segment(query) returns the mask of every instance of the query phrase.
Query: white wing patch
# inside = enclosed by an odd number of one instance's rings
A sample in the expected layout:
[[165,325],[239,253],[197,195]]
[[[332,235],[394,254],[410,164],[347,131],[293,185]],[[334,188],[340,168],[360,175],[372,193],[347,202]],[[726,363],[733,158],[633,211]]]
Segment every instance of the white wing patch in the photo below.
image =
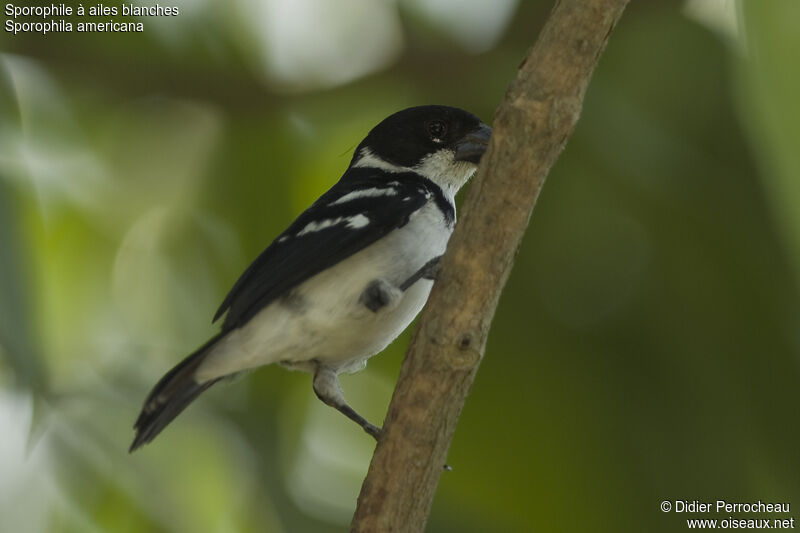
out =
[[353,229],[356,229],[367,226],[370,222],[369,218],[364,215],[360,214],[355,216],[347,218],[347,226]]
[[357,229],[367,226],[370,222],[369,218],[361,214],[349,217],[340,217],[325,219],[318,221],[314,221],[309,223],[300,231],[296,234],[297,238],[306,234],[319,231],[344,222],[348,228]]
[[348,202],[360,198],[386,196],[393,196],[397,194],[396,188],[384,187],[382,188],[373,188],[353,191],[344,195],[330,204],[331,205],[336,205]]
[[297,233],[297,236],[301,236],[308,233],[319,231],[323,229],[328,228],[347,219],[344,217],[336,217],[338,218],[325,219],[318,221],[313,221],[306,225],[301,231]]

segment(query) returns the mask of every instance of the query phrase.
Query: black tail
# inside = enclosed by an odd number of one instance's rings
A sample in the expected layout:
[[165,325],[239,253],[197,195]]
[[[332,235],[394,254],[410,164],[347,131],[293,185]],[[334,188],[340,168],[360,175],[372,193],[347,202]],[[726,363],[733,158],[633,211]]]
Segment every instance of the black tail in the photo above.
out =
[[200,394],[222,378],[215,379],[199,384],[194,378],[195,372],[209,350],[222,336],[221,332],[193,353],[188,356],[161,378],[145,400],[142,410],[134,425],[135,437],[128,452],[132,452],[144,444],[149,443],[179,414]]

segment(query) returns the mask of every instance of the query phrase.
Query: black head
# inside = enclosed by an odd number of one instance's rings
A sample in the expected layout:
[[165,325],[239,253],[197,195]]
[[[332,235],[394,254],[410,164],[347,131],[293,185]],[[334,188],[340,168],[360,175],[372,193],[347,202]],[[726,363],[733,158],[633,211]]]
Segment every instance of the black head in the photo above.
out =
[[356,150],[353,161],[356,162],[366,147],[373,155],[390,164],[402,167],[413,167],[420,164],[424,158],[443,149],[452,151],[455,161],[466,161],[477,164],[486,147],[491,130],[474,115],[458,108],[436,105],[428,105],[408,108],[392,114],[372,129]]

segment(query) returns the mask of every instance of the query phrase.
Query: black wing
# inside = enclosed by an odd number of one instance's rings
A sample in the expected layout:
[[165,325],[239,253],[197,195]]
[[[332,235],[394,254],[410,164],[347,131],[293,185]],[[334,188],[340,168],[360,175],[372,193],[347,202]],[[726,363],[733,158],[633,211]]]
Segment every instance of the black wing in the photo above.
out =
[[429,188],[415,175],[395,174],[377,178],[375,169],[350,169],[343,178],[296,219],[289,228],[258,256],[237,281],[214,316],[214,321],[228,311],[222,328],[223,332],[242,326],[267,305],[299,284],[361,250],[393,230],[406,225],[412,213],[421,208],[432,194]]

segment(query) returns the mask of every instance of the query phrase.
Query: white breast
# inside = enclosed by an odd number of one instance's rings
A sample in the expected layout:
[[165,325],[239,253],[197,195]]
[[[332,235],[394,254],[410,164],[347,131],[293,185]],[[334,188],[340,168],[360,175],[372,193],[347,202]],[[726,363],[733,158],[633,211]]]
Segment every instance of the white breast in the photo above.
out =
[[221,340],[199,368],[196,375],[201,381],[276,362],[289,362],[293,367],[303,369],[303,362],[313,360],[322,361],[343,371],[354,371],[362,368],[367,358],[381,351],[407,327],[427,301],[432,284],[431,280],[420,280],[406,291],[396,306],[373,313],[358,300],[366,286],[374,279],[381,278],[398,287],[431,259],[444,253],[451,231],[446,225],[442,213],[432,200],[424,206],[413,213],[406,225],[329,269],[309,279],[294,289],[290,299],[279,299],[267,306],[243,327],[233,331]]

